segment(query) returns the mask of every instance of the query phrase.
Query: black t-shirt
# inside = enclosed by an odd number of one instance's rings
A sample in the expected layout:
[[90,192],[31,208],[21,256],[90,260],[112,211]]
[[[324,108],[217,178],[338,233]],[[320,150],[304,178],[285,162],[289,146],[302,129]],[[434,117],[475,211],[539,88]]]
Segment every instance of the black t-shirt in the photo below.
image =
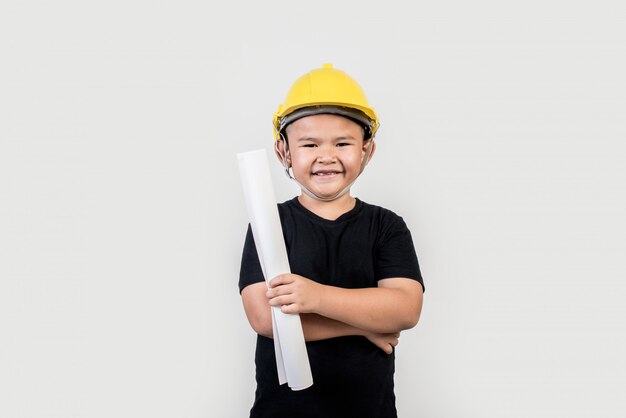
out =
[[[414,279],[424,286],[410,232],[401,217],[386,209],[357,200],[354,208],[333,221],[322,218],[306,209],[295,198],[278,205],[291,271],[323,284],[345,288],[377,287],[378,280],[399,277]],[[293,391],[286,385],[279,386],[273,344],[273,340],[259,335],[255,355],[257,388],[251,417],[271,417],[286,416],[294,418],[305,417],[396,417],[395,398],[393,388],[394,354],[388,355],[364,337],[358,336],[341,337],[306,343],[314,384],[306,390]],[[251,230],[248,228],[242,259],[239,283],[240,292],[247,285],[264,281]]]

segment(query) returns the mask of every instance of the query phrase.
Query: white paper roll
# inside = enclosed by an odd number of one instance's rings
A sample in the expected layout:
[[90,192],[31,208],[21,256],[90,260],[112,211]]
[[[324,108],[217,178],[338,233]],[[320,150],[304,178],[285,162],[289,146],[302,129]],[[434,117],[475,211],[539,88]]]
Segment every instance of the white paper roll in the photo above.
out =
[[[254,240],[266,283],[279,274],[290,273],[290,269],[278,211],[265,150],[259,150],[238,154],[239,169],[247,208]],[[310,387],[313,383],[303,332],[299,315],[295,314],[284,314],[279,307],[272,307],[273,332],[279,380],[280,385],[287,383],[292,390],[300,390]]]

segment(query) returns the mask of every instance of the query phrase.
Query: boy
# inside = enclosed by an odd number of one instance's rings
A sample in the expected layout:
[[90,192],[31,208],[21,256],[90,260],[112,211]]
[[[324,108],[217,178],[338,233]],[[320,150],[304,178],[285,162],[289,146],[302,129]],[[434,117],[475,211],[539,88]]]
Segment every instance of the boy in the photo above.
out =
[[[255,358],[257,389],[250,417],[397,417],[393,387],[394,351],[401,331],[416,326],[422,307],[423,283],[410,233],[402,219],[391,211],[364,202],[350,195],[350,187],[363,170],[375,152],[374,138],[379,122],[359,85],[345,73],[326,64],[320,69],[314,70],[297,80],[274,116],[275,151],[287,172],[301,187],[301,195],[278,206],[292,274],[283,274],[272,279],[268,290],[265,284],[250,228],[245,241],[239,284],[245,311],[251,326],[258,334]],[[285,385],[279,386],[273,344],[270,306],[280,306],[283,312],[300,314],[314,381],[310,388],[294,392]]]

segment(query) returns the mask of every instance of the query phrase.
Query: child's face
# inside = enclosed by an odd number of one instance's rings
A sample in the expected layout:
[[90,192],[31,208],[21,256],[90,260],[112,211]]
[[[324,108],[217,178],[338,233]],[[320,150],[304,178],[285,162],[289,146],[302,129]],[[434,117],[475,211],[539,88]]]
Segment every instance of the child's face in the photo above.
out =
[[318,196],[323,197],[333,197],[354,181],[360,173],[362,161],[365,157],[368,143],[364,141],[364,131],[362,127],[349,119],[340,116],[327,114],[321,114],[306,117],[297,120],[288,126],[286,132],[289,143],[289,151],[287,155],[287,160],[292,166],[294,177],[303,185]]

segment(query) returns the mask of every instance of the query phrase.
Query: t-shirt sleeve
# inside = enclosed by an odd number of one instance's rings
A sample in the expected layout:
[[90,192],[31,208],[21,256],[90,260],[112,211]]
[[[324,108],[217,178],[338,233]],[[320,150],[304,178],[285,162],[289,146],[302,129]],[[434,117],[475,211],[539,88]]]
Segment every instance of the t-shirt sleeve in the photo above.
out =
[[241,263],[239,282],[239,291],[241,292],[248,285],[265,281],[263,274],[250,225],[248,225],[243,251]]
[[390,214],[386,227],[383,229],[381,238],[378,243],[376,251],[375,266],[375,276],[376,280],[381,280],[387,278],[406,278],[413,279],[419,282],[425,291],[424,284],[411,234],[406,224],[402,218],[394,214]]

